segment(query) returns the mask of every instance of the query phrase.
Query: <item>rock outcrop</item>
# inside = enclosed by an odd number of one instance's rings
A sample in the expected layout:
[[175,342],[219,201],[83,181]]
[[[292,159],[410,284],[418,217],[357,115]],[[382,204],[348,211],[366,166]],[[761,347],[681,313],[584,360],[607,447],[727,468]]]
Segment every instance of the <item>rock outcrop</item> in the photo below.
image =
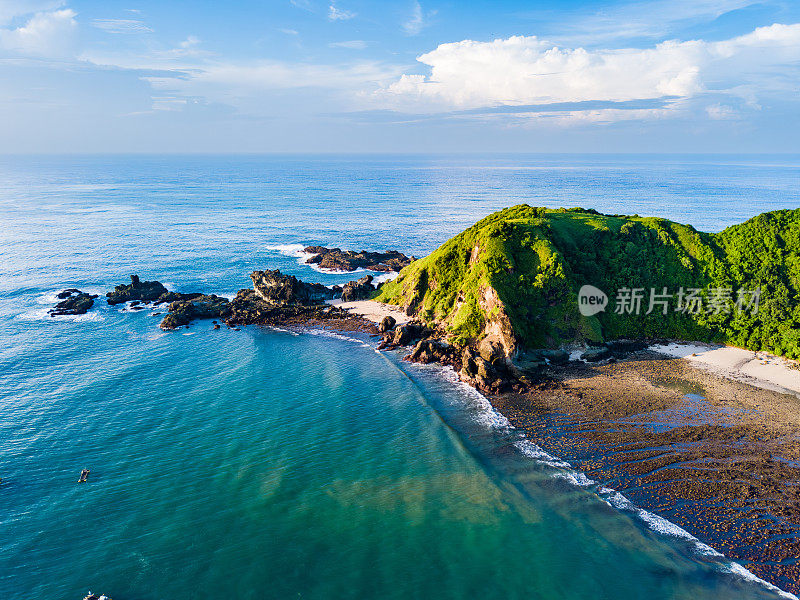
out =
[[168,313],[161,322],[160,327],[165,330],[170,330],[188,324],[194,319],[225,318],[230,314],[230,302],[225,298],[213,295],[202,295],[189,299],[176,301],[170,304]]
[[300,325],[313,321],[326,321],[334,319],[347,319],[353,317],[348,312],[333,306],[322,304],[281,304],[267,301],[255,291],[250,289],[244,289],[239,291],[230,304],[230,310],[226,320],[229,325],[245,325],[249,324],[266,325]]
[[58,293],[57,297],[60,301],[51,309],[47,312],[52,316],[75,315],[85,314],[93,305],[95,300],[98,296],[86,293],[74,288],[70,288]]
[[163,294],[153,301],[153,304],[171,303],[174,302],[191,300],[204,295],[202,292],[180,293],[181,292],[168,291]]
[[372,284],[373,278],[371,275],[367,275],[355,281],[351,281],[344,285],[342,289],[341,300],[344,302],[349,302],[368,299],[372,296],[376,288]]
[[119,304],[134,300],[149,302],[157,300],[159,297],[168,292],[167,288],[161,283],[157,281],[140,281],[139,275],[131,275],[131,284],[125,285],[126,284],[117,285],[113,291],[106,294],[108,304],[113,305]]
[[395,327],[396,321],[394,317],[387,315],[381,321],[378,327],[379,332],[383,333],[387,332],[391,330]]
[[321,304],[330,299],[337,297],[341,291],[340,287],[332,289],[320,284],[304,282],[293,276],[283,274],[278,270],[254,271],[250,276],[253,283],[255,293],[266,302],[274,304],[289,305],[310,305]]
[[370,252],[363,250],[359,252],[353,251],[344,251],[338,248],[329,248],[321,246],[310,246],[305,248],[305,252],[314,255],[305,262],[312,264],[316,264],[322,269],[334,271],[343,271],[350,272],[360,268],[374,271],[387,272],[398,272],[413,261],[414,257],[409,257],[397,251],[379,252]]

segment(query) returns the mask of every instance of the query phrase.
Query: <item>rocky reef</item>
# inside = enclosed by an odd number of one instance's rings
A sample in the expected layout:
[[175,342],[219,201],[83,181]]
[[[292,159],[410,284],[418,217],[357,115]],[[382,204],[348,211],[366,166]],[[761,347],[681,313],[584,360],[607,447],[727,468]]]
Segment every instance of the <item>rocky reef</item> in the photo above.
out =
[[313,255],[306,262],[310,264],[314,264],[325,270],[350,272],[359,269],[366,269],[381,272],[398,272],[412,262],[416,258],[407,256],[397,251],[378,252],[342,250],[338,248],[329,248],[321,246],[310,246],[305,248],[305,252]]
[[268,303],[281,304],[294,304],[305,305],[320,304],[328,300],[338,297],[341,292],[340,288],[329,288],[321,284],[304,282],[293,276],[283,274],[278,270],[254,271],[250,276],[255,293]]
[[372,284],[373,278],[370,274],[358,280],[349,282],[342,287],[341,294],[341,300],[344,302],[349,302],[368,299],[374,294],[376,287]]
[[157,281],[140,281],[139,275],[131,275],[131,284],[125,284],[117,285],[114,290],[106,294],[108,304],[113,305],[119,304],[131,301],[139,301],[150,302],[158,300],[160,296],[168,292],[167,288],[161,283]]
[[[247,325],[303,325],[311,322],[322,323],[337,322],[347,328],[370,328],[359,318],[342,309],[324,303],[339,296],[343,290],[339,287],[329,288],[324,285],[304,282],[293,276],[283,274],[278,270],[254,271],[250,276],[254,288],[240,290],[232,300],[213,295],[192,295],[188,298],[180,298],[169,305],[168,313],[161,322],[161,329],[169,330],[185,325],[196,319],[222,319],[228,326]],[[360,290],[372,280],[367,281],[347,283],[355,290]]]
[[47,312],[52,316],[75,315],[85,314],[94,304],[94,300],[99,296],[86,293],[74,288],[69,288],[56,295],[60,301],[51,309]]
[[169,306],[168,313],[161,322],[160,327],[166,330],[174,329],[183,325],[189,324],[192,320],[199,319],[226,318],[230,313],[230,302],[225,298],[213,295],[198,295],[189,299],[183,299],[172,302]]

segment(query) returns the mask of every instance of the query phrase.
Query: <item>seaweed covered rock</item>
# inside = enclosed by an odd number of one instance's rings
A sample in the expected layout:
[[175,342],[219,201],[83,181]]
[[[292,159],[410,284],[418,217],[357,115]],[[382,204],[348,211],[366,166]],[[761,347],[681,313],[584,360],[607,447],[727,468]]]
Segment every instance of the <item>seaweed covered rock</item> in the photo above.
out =
[[343,285],[341,299],[345,302],[349,302],[368,299],[372,295],[376,288],[372,285],[373,278],[371,275],[367,275],[355,281],[351,281]]
[[225,298],[213,295],[202,295],[186,300],[180,300],[170,304],[168,313],[161,322],[160,327],[165,330],[170,330],[185,325],[196,319],[223,318],[230,314],[230,302]]
[[114,305],[136,300],[148,302],[156,300],[161,296],[168,292],[167,288],[161,283],[157,281],[140,281],[139,275],[131,275],[131,284],[125,284],[117,285],[113,291],[106,294],[108,304]]
[[250,276],[253,283],[255,293],[266,302],[274,304],[286,304],[309,305],[322,304],[327,300],[335,298],[341,290],[331,289],[321,284],[304,282],[291,275],[286,275],[277,270],[254,271]]
[[52,316],[75,315],[85,314],[93,305],[95,300],[98,296],[86,293],[74,288],[70,288],[59,293],[56,297],[61,300],[51,309],[47,312]]
[[398,272],[413,261],[414,257],[408,257],[398,251],[378,252],[370,252],[363,250],[359,252],[348,250],[344,251],[338,248],[329,248],[321,246],[310,246],[305,248],[305,252],[313,255],[306,262],[310,264],[316,264],[322,269],[333,271],[343,271],[350,272],[359,269],[365,269],[382,272]]

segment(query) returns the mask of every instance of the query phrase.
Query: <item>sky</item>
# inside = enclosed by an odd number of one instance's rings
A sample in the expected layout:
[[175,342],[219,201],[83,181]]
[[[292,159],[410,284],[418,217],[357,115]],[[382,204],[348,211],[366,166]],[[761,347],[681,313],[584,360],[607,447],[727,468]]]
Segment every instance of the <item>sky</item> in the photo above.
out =
[[423,0],[288,0],[235,2],[172,0],[0,0],[0,153],[185,152],[399,152],[607,152],[800,153],[800,0],[485,1]]

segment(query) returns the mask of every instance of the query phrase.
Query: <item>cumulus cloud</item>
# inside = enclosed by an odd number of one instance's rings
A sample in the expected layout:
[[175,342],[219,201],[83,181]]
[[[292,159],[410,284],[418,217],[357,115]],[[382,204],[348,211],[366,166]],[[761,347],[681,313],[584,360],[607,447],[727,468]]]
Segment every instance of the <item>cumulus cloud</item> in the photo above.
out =
[[[395,106],[436,111],[510,105],[546,104],[564,102],[606,101],[624,102],[634,100],[665,98],[689,99],[710,91],[743,95],[757,82],[759,91],[786,84],[786,75],[797,71],[800,58],[800,24],[788,25],[775,24],[732,39],[717,42],[695,41],[666,41],[650,48],[605,49],[561,48],[534,36],[527,37],[517,36],[490,42],[465,41],[443,44],[434,50],[418,57],[418,61],[430,68],[430,75],[406,74],[377,94],[379,98]],[[654,109],[653,115],[661,115],[662,109]],[[601,114],[615,116],[606,110]]]
[[55,11],[35,13],[23,26],[12,29],[0,29],[0,49],[15,54],[40,57],[58,57],[66,55],[72,49],[77,23],[75,19],[77,13],[69,8]]
[[355,17],[356,13],[342,9],[338,8],[335,3],[331,3],[329,7],[328,17],[331,21],[344,20],[349,20]]
[[18,17],[24,17],[35,13],[52,11],[64,6],[64,0],[2,0],[0,3],[0,25],[7,25],[14,19]]

